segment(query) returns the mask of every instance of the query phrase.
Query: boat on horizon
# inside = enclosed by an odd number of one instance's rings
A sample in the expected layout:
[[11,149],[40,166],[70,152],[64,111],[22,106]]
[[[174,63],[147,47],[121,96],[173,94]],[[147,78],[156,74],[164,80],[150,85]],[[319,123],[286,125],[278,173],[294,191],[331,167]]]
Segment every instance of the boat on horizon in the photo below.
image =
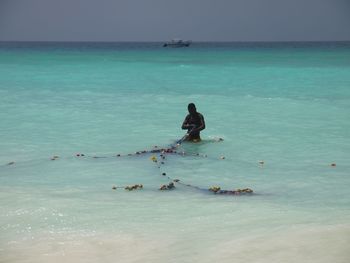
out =
[[173,40],[164,43],[163,46],[164,47],[189,47],[192,42],[190,40],[186,41],[184,41],[180,39],[171,39]]

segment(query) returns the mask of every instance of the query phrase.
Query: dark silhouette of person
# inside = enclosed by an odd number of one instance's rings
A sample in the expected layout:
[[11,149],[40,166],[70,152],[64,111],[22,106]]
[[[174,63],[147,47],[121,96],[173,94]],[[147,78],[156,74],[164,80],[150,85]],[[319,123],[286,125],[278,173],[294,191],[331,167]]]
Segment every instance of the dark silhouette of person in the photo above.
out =
[[182,129],[187,129],[188,131],[187,133],[188,135],[186,139],[188,141],[198,142],[201,140],[200,135],[200,131],[204,129],[205,129],[205,123],[203,115],[201,113],[197,112],[196,107],[194,103],[190,103],[189,105],[188,103],[188,111],[189,113],[186,117],[182,125]]

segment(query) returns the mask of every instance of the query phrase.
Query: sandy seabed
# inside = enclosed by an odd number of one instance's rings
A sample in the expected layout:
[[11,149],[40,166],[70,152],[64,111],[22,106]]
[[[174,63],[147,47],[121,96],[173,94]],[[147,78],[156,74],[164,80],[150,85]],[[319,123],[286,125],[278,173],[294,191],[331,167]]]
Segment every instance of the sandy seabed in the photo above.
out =
[[269,233],[259,233],[238,237],[232,234],[232,238],[214,242],[206,242],[205,237],[201,240],[185,239],[183,235],[175,236],[156,236],[152,237],[123,234],[111,235],[95,235],[72,238],[61,237],[57,238],[36,238],[19,242],[9,242],[0,248],[0,262],[63,262],[67,263],[74,262],[119,262],[123,263],[136,262],[221,262],[279,262],[290,263],[294,262],[341,263],[348,263],[350,258],[350,225],[338,225],[336,226],[316,226],[311,228],[292,226],[288,229],[278,229]]

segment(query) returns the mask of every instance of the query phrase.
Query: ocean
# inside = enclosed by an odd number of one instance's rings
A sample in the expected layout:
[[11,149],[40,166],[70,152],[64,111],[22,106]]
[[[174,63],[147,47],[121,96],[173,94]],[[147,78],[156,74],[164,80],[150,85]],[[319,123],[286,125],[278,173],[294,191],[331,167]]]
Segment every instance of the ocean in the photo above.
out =
[[[163,48],[161,43],[87,43],[1,42],[0,50],[0,262],[182,262],[318,262],[350,262],[350,46],[350,42],[244,43],[193,43],[189,48]],[[176,147],[176,153],[165,153],[163,160],[158,149],[167,148],[183,137],[186,131],[180,129],[191,101],[205,118],[206,129],[201,132],[202,141],[198,143],[185,142]],[[225,190],[252,189],[254,194],[226,195],[207,191],[213,185]],[[175,189],[160,191],[160,185],[167,185],[176,179]],[[129,191],[123,187],[142,183],[143,188]]]

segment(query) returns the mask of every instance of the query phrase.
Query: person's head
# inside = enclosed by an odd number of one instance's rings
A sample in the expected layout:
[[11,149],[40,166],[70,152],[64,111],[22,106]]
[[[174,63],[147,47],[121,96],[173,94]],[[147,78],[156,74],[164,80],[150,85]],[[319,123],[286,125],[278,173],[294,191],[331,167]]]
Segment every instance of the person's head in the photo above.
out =
[[196,107],[194,103],[189,103],[188,106],[188,111],[190,114],[194,114],[198,111],[196,111]]

